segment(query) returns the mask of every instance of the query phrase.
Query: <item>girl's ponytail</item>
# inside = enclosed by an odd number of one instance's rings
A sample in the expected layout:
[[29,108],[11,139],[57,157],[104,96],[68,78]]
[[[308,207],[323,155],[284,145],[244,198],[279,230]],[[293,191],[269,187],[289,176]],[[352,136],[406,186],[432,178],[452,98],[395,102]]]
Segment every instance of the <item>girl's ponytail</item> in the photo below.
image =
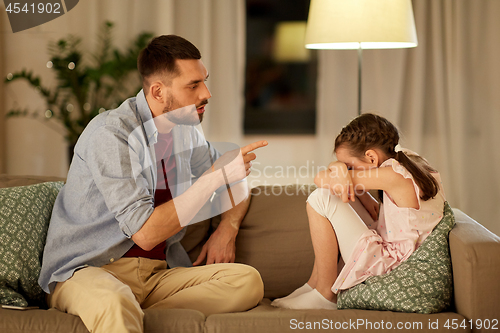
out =
[[424,159],[417,155],[411,155],[410,154],[411,158],[402,151],[398,151],[396,154],[395,159],[411,173],[416,183],[420,189],[420,195],[421,199],[425,201],[435,197],[439,190],[439,185],[437,180],[431,174],[431,172],[435,172]]

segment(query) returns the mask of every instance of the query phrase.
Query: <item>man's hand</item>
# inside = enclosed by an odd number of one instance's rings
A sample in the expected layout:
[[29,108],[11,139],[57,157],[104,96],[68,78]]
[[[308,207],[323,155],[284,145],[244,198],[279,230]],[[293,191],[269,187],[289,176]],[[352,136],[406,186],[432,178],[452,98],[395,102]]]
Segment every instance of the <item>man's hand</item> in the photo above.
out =
[[227,178],[228,183],[232,183],[241,180],[250,174],[250,169],[252,164],[251,161],[255,159],[256,155],[252,151],[261,147],[267,146],[267,141],[261,140],[250,144],[240,149],[229,151],[224,154],[218,159],[215,162],[212,167],[212,171],[223,169]]
[[268,145],[268,141],[262,140],[250,144],[246,146],[241,148],[241,154],[242,154],[245,165],[246,173],[247,177],[250,173],[250,168],[252,164],[251,161],[255,159],[256,155],[254,153],[250,153],[254,150]]
[[[231,209],[223,213],[221,222],[215,231],[204,245],[200,254],[192,266],[200,265],[206,257],[207,259],[206,264],[221,263],[233,263],[235,259],[235,240],[242,220],[247,211],[250,199],[250,195]],[[213,166],[214,171],[224,168],[228,182],[231,183],[242,179],[250,174],[251,162],[257,156],[252,151],[261,147],[267,146],[268,142],[264,140],[250,144],[238,150],[227,152],[216,161]],[[237,184],[234,186],[242,186]]]
[[235,241],[237,233],[237,229],[233,228],[232,226],[221,223],[219,226],[204,245],[200,254],[192,266],[196,266],[201,264],[206,257],[207,259],[206,264],[221,263],[234,263],[235,259]]

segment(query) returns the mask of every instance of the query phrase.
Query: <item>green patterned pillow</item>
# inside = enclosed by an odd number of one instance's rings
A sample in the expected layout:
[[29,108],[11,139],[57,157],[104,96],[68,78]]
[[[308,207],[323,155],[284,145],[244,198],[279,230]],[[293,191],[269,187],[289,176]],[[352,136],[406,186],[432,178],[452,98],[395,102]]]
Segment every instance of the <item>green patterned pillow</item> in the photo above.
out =
[[41,266],[41,260],[52,210],[57,194],[64,184],[63,182],[48,182],[28,186],[5,188],[0,188],[0,304],[17,306],[42,305],[44,301],[44,294],[38,283],[38,279]]
[[448,243],[448,235],[455,224],[454,213],[446,201],[444,208],[444,214],[442,219],[418,249],[404,262],[387,274],[371,277],[362,283],[343,291],[338,295],[338,309],[361,309],[384,310],[403,312],[428,313],[435,313],[445,310],[450,304],[453,292],[451,262]]

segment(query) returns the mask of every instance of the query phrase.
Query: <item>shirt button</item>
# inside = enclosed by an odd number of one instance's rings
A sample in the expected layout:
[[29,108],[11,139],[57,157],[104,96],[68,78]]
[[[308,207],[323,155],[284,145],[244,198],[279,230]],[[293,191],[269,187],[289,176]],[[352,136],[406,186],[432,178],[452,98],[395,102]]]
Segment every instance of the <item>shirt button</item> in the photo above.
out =
[[109,260],[111,263],[114,262],[115,259],[113,258],[112,258]]

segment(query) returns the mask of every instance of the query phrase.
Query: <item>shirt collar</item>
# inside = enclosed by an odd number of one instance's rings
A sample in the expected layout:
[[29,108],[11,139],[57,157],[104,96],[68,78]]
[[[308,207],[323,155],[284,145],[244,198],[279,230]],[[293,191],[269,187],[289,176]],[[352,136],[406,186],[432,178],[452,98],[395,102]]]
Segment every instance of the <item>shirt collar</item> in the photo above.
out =
[[156,144],[157,140],[158,131],[153,120],[152,113],[147,102],[145,95],[142,88],[136,96],[136,102],[137,110],[142,120],[147,138],[150,144]]

